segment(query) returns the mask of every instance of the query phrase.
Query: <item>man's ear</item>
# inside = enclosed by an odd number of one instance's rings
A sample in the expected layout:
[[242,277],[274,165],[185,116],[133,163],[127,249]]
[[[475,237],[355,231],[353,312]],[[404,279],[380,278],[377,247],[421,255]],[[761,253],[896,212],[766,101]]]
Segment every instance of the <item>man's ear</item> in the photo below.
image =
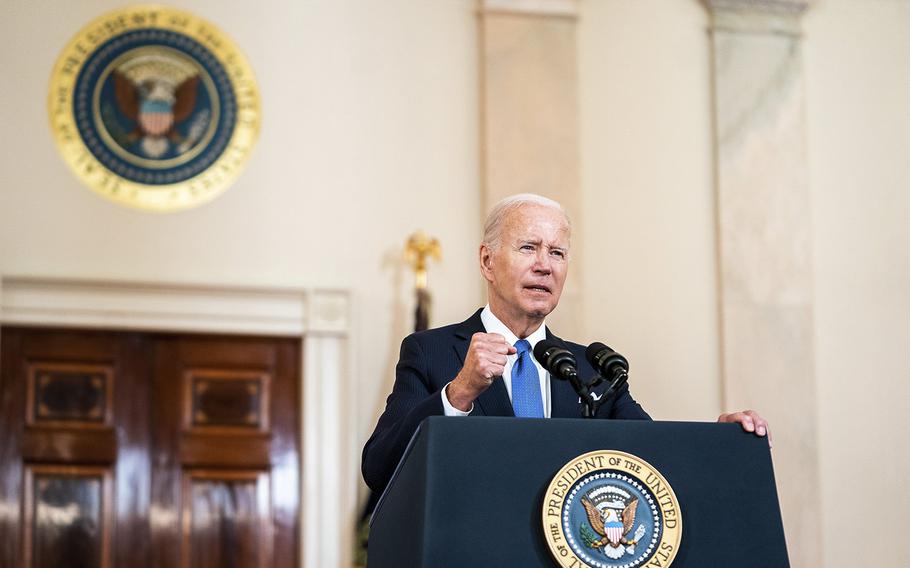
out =
[[486,244],[481,244],[479,253],[480,263],[480,267],[482,275],[487,281],[492,282],[493,278],[492,264],[493,252]]

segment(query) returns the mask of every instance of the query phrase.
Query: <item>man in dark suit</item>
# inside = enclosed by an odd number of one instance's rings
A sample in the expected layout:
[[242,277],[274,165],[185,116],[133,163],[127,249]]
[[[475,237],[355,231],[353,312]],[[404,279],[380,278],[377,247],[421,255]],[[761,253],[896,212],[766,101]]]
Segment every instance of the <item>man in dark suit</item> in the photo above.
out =
[[[559,203],[530,193],[509,197],[494,206],[487,219],[479,256],[481,273],[487,282],[488,305],[461,323],[412,334],[402,342],[395,383],[385,409],[362,453],[362,473],[371,490],[382,492],[416,428],[423,419],[431,415],[465,416],[581,417],[581,403],[569,383],[551,378],[532,356],[533,346],[543,338],[558,339],[544,326],[544,318],[556,308],[567,276],[571,224]],[[600,407],[596,417],[614,419],[651,419],[624,386],[617,396]],[[740,422],[745,430],[764,436],[768,425],[754,410],[720,415],[718,422]],[[587,378],[595,373],[584,357],[584,346],[563,341],[576,358],[580,377]]]

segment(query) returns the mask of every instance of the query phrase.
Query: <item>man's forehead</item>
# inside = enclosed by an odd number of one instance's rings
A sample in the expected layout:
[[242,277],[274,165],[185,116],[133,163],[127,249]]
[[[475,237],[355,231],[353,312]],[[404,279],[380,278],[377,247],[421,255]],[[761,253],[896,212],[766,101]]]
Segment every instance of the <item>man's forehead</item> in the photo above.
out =
[[535,204],[521,207],[510,213],[505,224],[513,239],[538,242],[546,240],[568,240],[569,227],[565,216],[558,210],[548,207],[540,206]]
[[525,236],[520,235],[510,241],[514,245],[530,244],[543,246],[550,249],[557,249],[568,250],[570,243],[567,232],[561,231],[559,235],[552,239],[544,239],[539,236],[533,236],[529,235]]

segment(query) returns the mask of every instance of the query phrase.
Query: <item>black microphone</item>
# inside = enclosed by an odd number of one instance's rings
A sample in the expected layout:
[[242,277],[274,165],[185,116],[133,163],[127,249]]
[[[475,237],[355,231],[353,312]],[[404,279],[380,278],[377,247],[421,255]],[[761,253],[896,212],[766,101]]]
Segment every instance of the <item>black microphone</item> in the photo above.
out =
[[587,360],[595,370],[604,378],[617,378],[622,375],[626,375],[628,371],[629,367],[628,361],[623,356],[604,344],[599,342],[594,342],[586,348],[585,356]]
[[578,382],[577,363],[573,354],[562,346],[557,342],[549,339],[545,339],[538,342],[535,346],[533,352],[535,358],[550,374],[559,379],[567,380],[573,383],[573,386]]

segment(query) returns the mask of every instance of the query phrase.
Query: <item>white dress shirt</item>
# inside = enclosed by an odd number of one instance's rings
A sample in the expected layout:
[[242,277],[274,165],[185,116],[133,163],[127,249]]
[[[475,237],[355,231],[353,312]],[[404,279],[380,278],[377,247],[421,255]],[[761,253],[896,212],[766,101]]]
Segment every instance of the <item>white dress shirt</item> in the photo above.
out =
[[[529,355],[538,373],[544,416],[548,419],[551,415],[550,387],[550,376],[533,356],[533,350],[537,343],[546,338],[546,330],[544,322],[535,331],[525,338],[530,344],[531,351]],[[519,339],[512,331],[493,314],[488,303],[480,314],[486,333],[496,333],[502,335],[510,345],[514,345]],[[511,402],[512,396],[511,371],[518,357],[517,353],[508,356],[501,380],[504,382]],[[467,416],[473,409],[473,403],[470,411],[462,411],[452,406],[446,395],[446,387],[441,393],[445,416]]]

